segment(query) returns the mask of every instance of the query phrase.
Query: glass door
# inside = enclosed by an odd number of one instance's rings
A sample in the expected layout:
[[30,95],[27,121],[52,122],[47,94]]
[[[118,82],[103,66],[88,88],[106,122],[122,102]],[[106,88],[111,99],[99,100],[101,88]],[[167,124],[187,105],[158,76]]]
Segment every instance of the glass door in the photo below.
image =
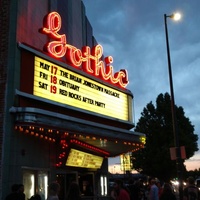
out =
[[65,172],[67,173],[57,173],[57,180],[56,180],[60,185],[61,186],[59,194],[59,200],[66,200],[68,190],[71,183],[72,182],[74,181],[78,183],[78,179],[77,172],[73,172],[69,173]]
[[24,191],[26,199],[32,198],[30,197],[34,195],[36,194],[38,194],[41,196],[41,200],[43,200],[47,199],[48,183],[48,172],[46,171],[30,169],[24,169],[23,172],[23,179]]

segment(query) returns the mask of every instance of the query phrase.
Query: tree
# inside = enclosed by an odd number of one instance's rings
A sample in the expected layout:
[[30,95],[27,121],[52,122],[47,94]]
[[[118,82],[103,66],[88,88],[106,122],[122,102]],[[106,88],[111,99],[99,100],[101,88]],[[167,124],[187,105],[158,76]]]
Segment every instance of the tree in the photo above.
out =
[[[138,122],[136,126],[135,131],[145,133],[146,135],[146,141],[145,148],[133,153],[132,152],[132,156],[133,168],[138,171],[142,173],[147,175],[156,177],[162,180],[168,180],[172,178],[176,177],[177,173],[176,165],[176,161],[172,161],[170,155],[170,147],[174,147],[174,138],[172,122],[171,107],[171,102],[170,95],[167,93],[158,95],[156,102],[156,108],[152,102],[148,103],[141,114],[141,117]],[[198,152],[198,135],[194,133],[194,127],[186,116],[182,107],[177,107],[175,104],[175,110],[177,118],[178,131],[179,137],[179,142],[180,146],[185,146],[187,159],[193,156],[196,150]]]

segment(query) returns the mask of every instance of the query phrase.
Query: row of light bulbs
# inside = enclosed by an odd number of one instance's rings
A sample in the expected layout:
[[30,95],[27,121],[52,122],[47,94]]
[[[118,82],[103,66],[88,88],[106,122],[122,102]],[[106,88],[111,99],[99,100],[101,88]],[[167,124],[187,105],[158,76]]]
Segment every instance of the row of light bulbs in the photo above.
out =
[[[78,138],[82,139],[81,138],[96,140],[97,140],[97,138],[93,136],[84,136],[80,134],[69,134],[68,132],[51,129],[49,129],[41,127],[30,126],[22,125],[24,126],[16,125],[15,128],[16,131],[22,132],[26,134],[30,134],[31,135],[51,142],[55,142],[56,140],[57,135],[61,134],[60,146],[61,144],[61,151],[58,157],[58,161],[56,164],[57,167],[59,167],[63,165],[63,162],[66,156],[66,152],[65,151],[68,147],[70,145],[68,145],[66,140],[69,135],[72,136],[77,139],[72,139],[68,142],[75,144],[89,149],[97,152],[102,153],[106,156],[109,156],[109,153],[103,150],[93,146],[80,141],[79,142]],[[124,145],[130,145],[134,146],[134,150],[131,151],[134,152],[140,149],[140,148],[144,148],[145,140],[145,138],[141,138],[141,143],[135,143],[127,142],[123,142]],[[109,141],[106,139],[99,138],[100,142],[102,142],[105,144]],[[118,142],[116,139],[115,141],[116,145]]]
[[[43,127],[27,126],[15,126],[15,130],[17,130],[21,132],[30,133],[30,134],[35,136],[38,137],[50,140],[51,141],[55,142],[55,139],[56,135],[62,134],[62,138],[69,136],[69,133],[64,131],[60,131],[51,129],[41,128]],[[136,143],[128,142],[124,141],[123,144],[126,145],[131,145],[137,147],[143,148],[145,143],[145,137],[140,137],[140,143]],[[97,138],[93,136],[89,136],[89,135],[84,136],[80,134],[70,134],[70,136],[74,136],[73,137],[78,139],[79,138],[83,138],[88,139],[97,140]],[[106,139],[99,138],[99,140],[105,142],[103,143],[107,143],[108,140]],[[115,140],[116,145],[118,142],[118,140]]]

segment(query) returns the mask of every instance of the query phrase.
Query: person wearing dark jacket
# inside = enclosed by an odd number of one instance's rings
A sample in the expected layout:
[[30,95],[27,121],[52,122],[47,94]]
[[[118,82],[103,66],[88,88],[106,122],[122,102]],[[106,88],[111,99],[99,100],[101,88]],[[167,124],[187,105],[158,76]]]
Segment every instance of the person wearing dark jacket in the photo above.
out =
[[177,199],[174,193],[170,184],[169,183],[165,183],[164,186],[164,187],[160,196],[160,200],[177,200]]
[[67,200],[81,200],[81,195],[80,191],[79,186],[76,182],[72,182],[70,185],[67,196]]
[[18,193],[19,185],[17,184],[13,184],[11,188],[11,193],[6,196],[5,200],[18,200]]
[[200,200],[200,192],[198,188],[198,187],[195,186],[195,181],[193,177],[189,177],[187,180],[187,185],[183,191],[183,200]]

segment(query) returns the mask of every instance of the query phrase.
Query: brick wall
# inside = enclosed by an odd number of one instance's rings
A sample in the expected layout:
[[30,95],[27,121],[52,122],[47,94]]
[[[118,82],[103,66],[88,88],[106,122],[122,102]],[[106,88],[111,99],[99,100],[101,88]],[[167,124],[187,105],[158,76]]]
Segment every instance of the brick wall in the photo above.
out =
[[5,96],[6,76],[7,78],[6,70],[7,72],[7,67],[8,47],[8,40],[9,34],[8,36],[9,26],[9,15],[10,1],[6,0],[0,0],[0,89],[1,87],[0,94],[0,194],[2,194],[2,151],[4,130],[3,129],[4,120]]

